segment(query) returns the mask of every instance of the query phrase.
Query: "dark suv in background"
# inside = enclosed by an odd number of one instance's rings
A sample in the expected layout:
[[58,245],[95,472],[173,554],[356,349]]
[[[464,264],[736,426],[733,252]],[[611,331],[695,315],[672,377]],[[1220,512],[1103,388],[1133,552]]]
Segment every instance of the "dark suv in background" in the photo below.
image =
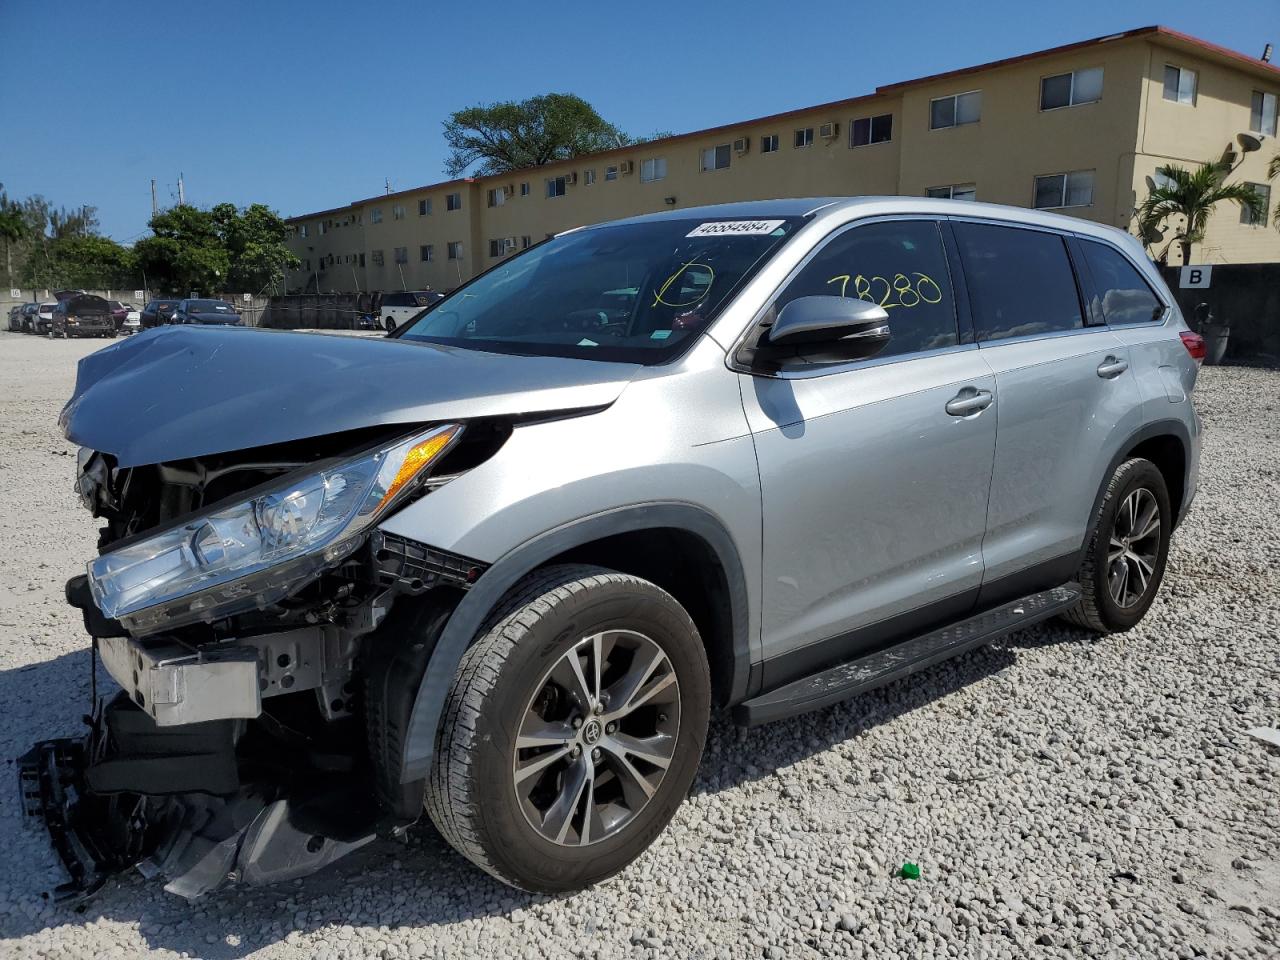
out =
[[215,325],[241,325],[242,319],[231,304],[225,301],[216,299],[185,299],[179,302],[168,322],[176,324]]
[[52,312],[50,335],[67,339],[74,337],[115,337],[117,333],[110,303],[102,297],[90,294],[78,294],[58,301]]
[[176,299],[155,299],[148,302],[143,309],[140,316],[141,328],[147,329],[169,323],[174,312],[180,301]]

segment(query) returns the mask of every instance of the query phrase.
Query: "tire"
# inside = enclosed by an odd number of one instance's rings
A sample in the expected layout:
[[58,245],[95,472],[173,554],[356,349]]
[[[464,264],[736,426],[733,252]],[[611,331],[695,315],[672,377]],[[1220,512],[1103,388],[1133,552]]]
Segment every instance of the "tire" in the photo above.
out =
[[[1078,576],[1083,595],[1079,605],[1062,618],[1079,627],[1101,633],[1123,632],[1132,628],[1145,616],[1157,593],[1166,567],[1173,517],[1166,483],[1159,469],[1148,460],[1136,458],[1123,462],[1111,477],[1094,521]],[[1135,523],[1128,510],[1132,503],[1138,511],[1137,521],[1142,521],[1146,506],[1155,503],[1159,516],[1141,525],[1152,533],[1145,537],[1136,537]],[[1115,593],[1117,581],[1122,579],[1119,599]],[[1118,560],[1110,561],[1119,549],[1124,551]]]
[[397,329],[397,325],[394,319],[395,318],[387,317],[384,322],[384,328],[388,333],[392,333]]
[[[701,638],[688,614],[670,595],[649,581],[596,566],[559,565],[540,569],[516,585],[497,606],[462,661],[442,717],[426,794],[426,809],[439,831],[455,849],[502,882],[529,891],[552,893],[581,889],[619,872],[644,851],[667,824],[693,781],[705,741],[711,695],[709,670]],[[593,712],[554,680],[573,658],[586,685],[594,662],[604,663],[603,707]],[[556,740],[554,746],[516,749],[516,738],[528,718],[552,728],[535,710],[557,715],[555,736],[563,736],[566,724],[577,753],[564,754],[570,740]],[[623,778],[616,753],[621,743],[620,737],[653,752],[670,751],[666,770],[623,748],[621,753],[635,775]],[[553,819],[555,802],[550,800],[545,821],[529,806],[544,795],[558,797],[568,816]],[[517,785],[516,764],[541,768]],[[591,785],[565,802],[575,781]],[[656,663],[658,667],[632,672],[636,663]],[[655,726],[654,740],[630,739],[647,736],[646,726]],[[625,700],[624,686],[643,673]],[[548,766],[540,762],[551,753],[560,758]],[[567,823],[554,839],[555,823]],[[625,703],[642,703],[629,714]]]

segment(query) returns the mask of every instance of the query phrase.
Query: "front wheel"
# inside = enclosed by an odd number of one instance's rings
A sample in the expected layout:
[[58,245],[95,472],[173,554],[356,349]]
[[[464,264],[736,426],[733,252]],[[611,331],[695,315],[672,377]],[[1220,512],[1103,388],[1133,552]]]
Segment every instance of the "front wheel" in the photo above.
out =
[[710,709],[710,673],[699,633],[684,609],[666,591],[640,578],[592,566],[559,564],[536,572],[510,590],[462,661],[442,718],[427,788],[427,809],[435,825],[454,848],[501,881],[526,890],[550,893],[579,889],[615,874],[642,853],[664,828],[688,791],[701,757]]
[[1064,616],[1077,626],[1103,633],[1129,630],[1141,620],[1153,602],[1165,569],[1173,522],[1172,510],[1164,477],[1152,462],[1135,457],[1119,465],[1109,482],[1092,528],[1078,577],[1083,593],[1079,606]]

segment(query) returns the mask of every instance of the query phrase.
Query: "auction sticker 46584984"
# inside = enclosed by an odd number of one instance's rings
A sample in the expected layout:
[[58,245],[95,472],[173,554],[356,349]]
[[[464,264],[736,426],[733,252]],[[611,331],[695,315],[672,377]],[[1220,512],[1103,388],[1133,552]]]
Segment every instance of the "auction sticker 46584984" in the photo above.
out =
[[770,235],[785,222],[780,220],[751,220],[708,222],[701,224],[688,233],[685,237],[695,237],[725,235]]

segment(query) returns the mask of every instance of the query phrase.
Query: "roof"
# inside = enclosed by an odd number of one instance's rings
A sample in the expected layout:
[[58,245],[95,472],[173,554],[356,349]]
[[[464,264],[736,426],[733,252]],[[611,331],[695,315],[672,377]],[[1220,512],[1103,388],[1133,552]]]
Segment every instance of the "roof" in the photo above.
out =
[[510,171],[500,174],[459,179],[427,184],[389,194],[378,195],[355,201],[346,206],[288,217],[286,222],[294,222],[346,211],[370,202],[459,185],[518,176],[530,170],[542,170],[589,159],[602,160],[634,153],[637,149],[650,149],[749,126],[781,121],[817,112],[842,110],[871,102],[879,98],[910,88],[1117,42],[1141,37],[1171,44],[1238,68],[1244,68],[1280,84],[1280,67],[1230,49],[1163,26],[1151,25],[957,69],[880,86],[870,93],[759,117],[742,120],[567,159],[538,167]]

